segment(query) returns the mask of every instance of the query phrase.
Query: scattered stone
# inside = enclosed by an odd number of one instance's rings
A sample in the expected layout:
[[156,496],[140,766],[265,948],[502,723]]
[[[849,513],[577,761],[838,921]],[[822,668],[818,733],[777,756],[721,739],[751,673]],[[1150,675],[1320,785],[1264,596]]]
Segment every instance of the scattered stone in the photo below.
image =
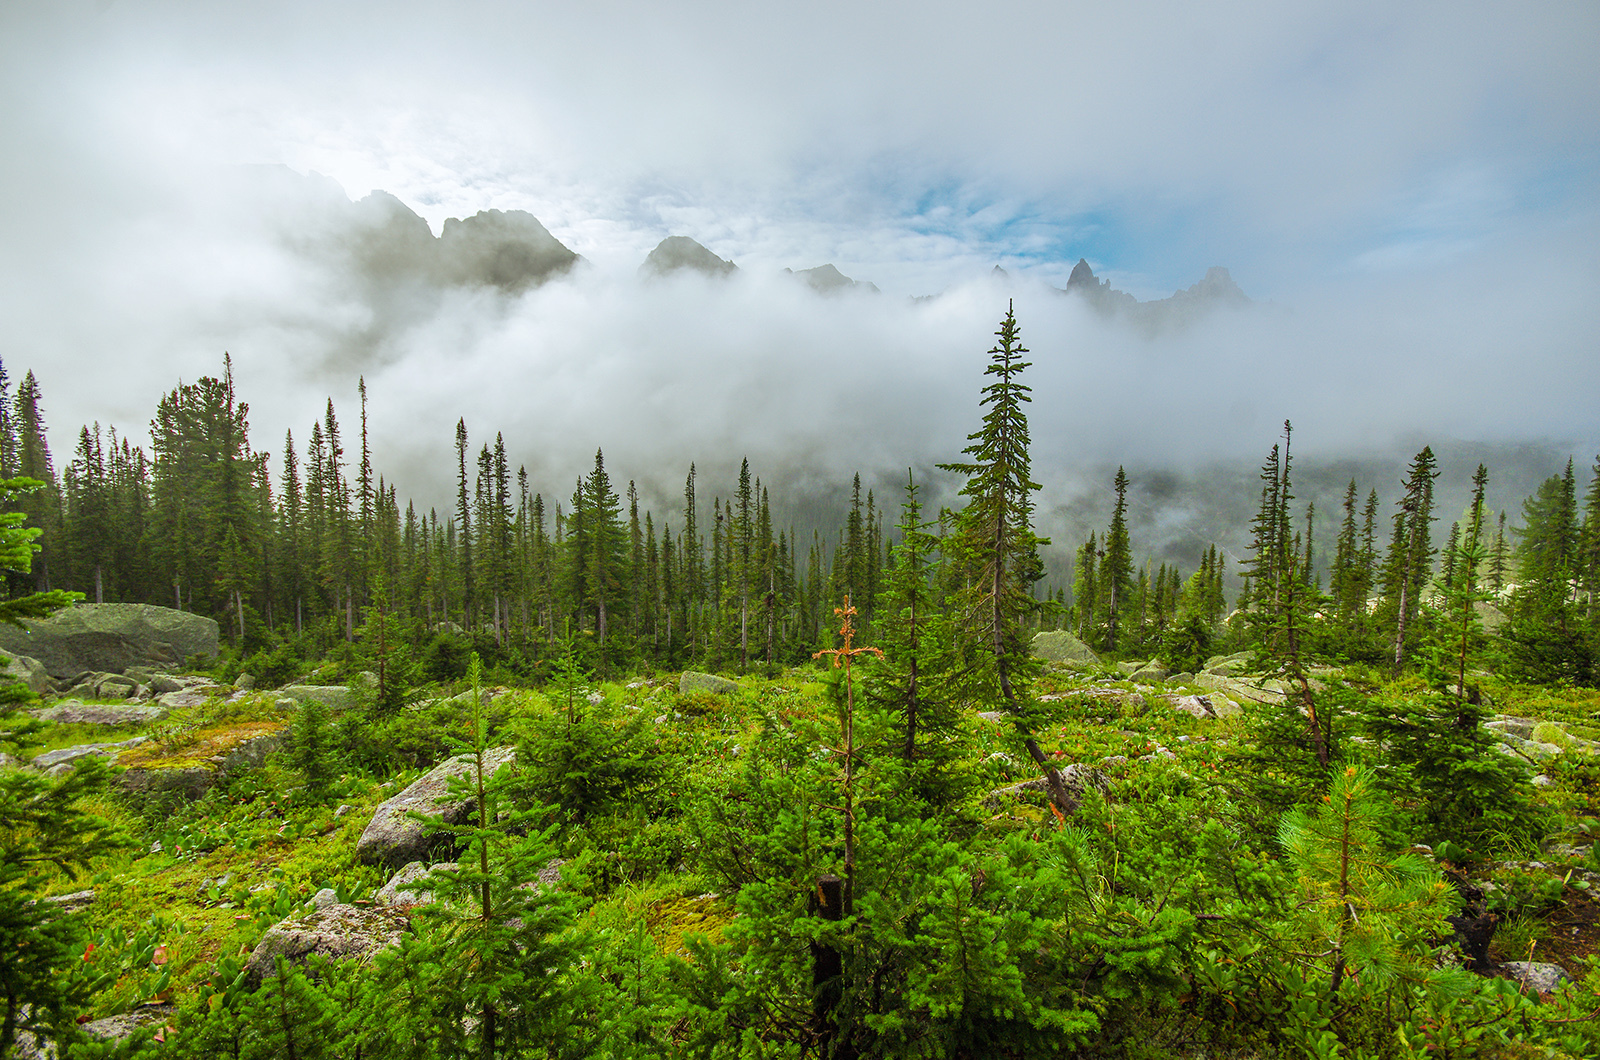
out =
[[93,904],[96,896],[93,888],[65,894],[47,897],[41,900],[59,906],[63,913],[67,915],[79,912]]
[[219,689],[209,685],[178,690],[158,696],[155,701],[158,705],[169,710],[173,710],[197,707],[205,703],[211,694]]
[[1003,712],[995,711],[985,711],[977,713],[977,717],[985,721],[997,724],[1001,723],[1005,716]]
[[1159,663],[1153,661],[1138,669],[1130,675],[1130,679],[1136,682],[1163,683],[1168,680],[1168,670]]
[[169,712],[162,706],[149,704],[136,706],[89,704],[76,700],[62,702],[50,707],[33,711],[35,717],[60,724],[85,724],[111,726],[127,726],[148,723],[161,720]]
[[1483,723],[1485,728],[1522,740],[1529,740],[1533,735],[1533,731],[1539,723],[1533,719],[1501,715]]
[[601,691],[591,691],[585,698],[590,705],[598,705],[604,702],[606,697]]
[[1205,696],[1182,695],[1165,697],[1175,710],[1202,720],[1214,719],[1216,715],[1209,698]]
[[[421,860],[442,837],[427,835],[423,822],[407,815],[412,812],[439,818],[445,824],[463,823],[472,811],[475,799],[446,802],[450,777],[468,775],[473,766],[472,755],[459,755],[445,761],[395,796],[380,804],[358,842],[357,857],[366,864],[380,863],[398,867],[415,860]],[[486,779],[515,760],[515,748],[503,747],[489,750],[485,755]]]
[[1284,697],[1282,692],[1272,688],[1260,686],[1241,679],[1215,674],[1209,670],[1198,675],[1194,683],[1198,687],[1207,692],[1221,692],[1236,702],[1246,701],[1267,704],[1283,703]]
[[25,620],[26,630],[7,625],[0,628],[0,649],[9,654],[24,654],[37,660],[51,676],[59,678],[93,672],[123,673],[130,665],[181,665],[189,656],[217,654],[220,627],[213,619],[147,604],[112,603],[108,604],[81,604],[58,612],[46,619]]
[[1187,685],[1192,684],[1195,680],[1196,675],[1192,672],[1184,671],[1171,675],[1166,679],[1166,683],[1176,685]]
[[288,918],[269,929],[253,950],[246,965],[247,982],[253,989],[276,974],[276,958],[281,956],[290,962],[300,964],[313,954],[335,959],[352,959],[365,962],[381,950],[397,944],[409,928],[409,918],[403,910],[387,906],[360,908],[346,903],[333,905]]
[[1139,661],[1127,661],[1114,663],[1114,668],[1123,675],[1131,678],[1133,674],[1137,673],[1147,665]]
[[737,683],[724,677],[692,671],[684,671],[680,679],[679,686],[679,694],[688,694],[694,692],[703,692],[719,695],[727,695],[735,693],[740,689]]
[[1117,765],[1126,764],[1129,760],[1126,755],[1117,754],[1105,756],[1101,759],[1101,764],[1112,765]]
[[1526,989],[1539,994],[1552,993],[1562,982],[1571,982],[1571,977],[1558,965],[1548,963],[1516,961],[1503,963],[1501,967],[1516,981]]
[[1031,652],[1052,665],[1067,669],[1081,670],[1100,665],[1100,658],[1078,638],[1067,630],[1038,632],[1032,640]]
[[312,899],[313,906],[319,911],[323,911],[339,903],[339,896],[333,888],[322,888],[315,893]]
[[247,672],[239,674],[234,683],[234,688],[242,690],[251,690],[255,688],[255,677]]
[[1554,780],[1550,777],[1542,773],[1534,775],[1531,779],[1531,784],[1536,787],[1549,787],[1554,784]]
[[341,818],[350,812],[352,807],[348,804],[340,804],[333,813],[335,818]]
[[537,878],[540,888],[560,886],[561,878],[561,868],[565,863],[565,859],[557,858],[552,858],[540,871]]

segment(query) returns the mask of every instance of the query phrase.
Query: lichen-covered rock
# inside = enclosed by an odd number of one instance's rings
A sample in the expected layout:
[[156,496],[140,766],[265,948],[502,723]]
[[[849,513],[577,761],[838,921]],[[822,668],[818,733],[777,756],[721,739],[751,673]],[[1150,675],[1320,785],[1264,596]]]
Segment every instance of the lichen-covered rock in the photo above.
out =
[[1236,702],[1245,701],[1259,703],[1281,703],[1284,699],[1283,693],[1274,689],[1261,687],[1245,680],[1214,674],[1209,670],[1198,675],[1195,682],[1196,686],[1208,692],[1221,692]]
[[170,791],[191,799],[199,798],[222,778],[260,767],[268,755],[283,746],[285,735],[281,728],[264,730],[259,724],[243,728],[215,733],[191,749],[184,759],[140,763],[135,755],[135,762],[116,780],[122,790],[133,795]]
[[1068,631],[1059,630],[1040,632],[1034,636],[1031,647],[1032,653],[1052,665],[1068,669],[1084,669],[1100,665],[1100,661],[1097,655],[1078,638]]
[[[1091,788],[1104,795],[1109,791],[1109,782],[1102,772],[1090,766],[1073,763],[1058,768],[1064,788],[1072,798],[1081,800]],[[1051,786],[1046,778],[1041,777],[994,790],[985,801],[985,806],[993,812],[1003,807],[1003,800],[1033,793],[1043,794],[1048,799]]]
[[734,694],[740,688],[735,681],[719,676],[692,671],[684,671],[680,679],[679,686],[680,695],[695,692],[705,692],[720,695]]
[[1540,994],[1551,993],[1562,983],[1571,981],[1571,977],[1558,965],[1547,963],[1514,961],[1503,963],[1501,967],[1515,980],[1528,989]]
[[108,759],[114,759],[123,751],[144,743],[148,737],[135,737],[125,741],[88,744],[59,749],[41,754],[33,758],[32,764],[35,769],[47,771],[59,766],[72,764],[81,759],[92,755]]
[[420,861],[412,861],[401,868],[374,896],[373,902],[378,905],[407,907],[430,904],[436,899],[431,892],[412,889],[407,886],[436,870],[450,871],[458,868],[455,862],[445,862],[427,865]]
[[299,704],[314,700],[333,710],[342,710],[349,704],[350,692],[348,687],[340,685],[325,686],[296,684],[285,686],[277,690],[275,695],[280,698],[292,699]]
[[288,918],[270,928],[253,950],[246,965],[247,982],[253,990],[265,980],[276,976],[276,958],[280,956],[291,963],[302,964],[313,954],[333,959],[353,959],[365,962],[382,949],[396,945],[409,928],[409,918],[403,910],[387,906],[364,908],[346,904],[333,905]]
[[1204,668],[1205,672],[1215,675],[1231,676],[1247,670],[1255,654],[1249,650],[1228,655],[1215,656],[1207,659]]
[[1168,677],[1168,670],[1163,666],[1155,661],[1151,661],[1135,671],[1130,675],[1130,679],[1136,682],[1151,683],[1158,683],[1165,682]]
[[[413,812],[436,818],[447,824],[459,824],[467,820],[474,807],[475,799],[452,801],[448,798],[449,779],[455,776],[467,777],[473,765],[472,755],[459,755],[445,761],[395,796],[379,805],[357,844],[357,857],[366,864],[383,864],[398,868],[412,861],[424,860],[438,838],[427,834],[424,823],[408,815]],[[487,778],[515,760],[515,748],[504,747],[488,750],[485,761]]]
[[73,677],[89,672],[121,673],[132,665],[181,665],[188,656],[217,654],[220,627],[210,618],[152,605],[114,603],[110,604],[83,604],[63,610],[46,619],[26,620],[27,630],[0,624],[0,651],[34,657],[52,677]]
[[60,724],[85,724],[109,726],[127,726],[158,721],[168,714],[167,708],[154,704],[124,705],[89,704],[78,701],[64,701],[47,708],[32,711],[35,717]]
[[8,684],[18,680],[24,684],[36,695],[50,691],[52,687],[51,675],[37,659],[22,655],[0,655],[0,684]]

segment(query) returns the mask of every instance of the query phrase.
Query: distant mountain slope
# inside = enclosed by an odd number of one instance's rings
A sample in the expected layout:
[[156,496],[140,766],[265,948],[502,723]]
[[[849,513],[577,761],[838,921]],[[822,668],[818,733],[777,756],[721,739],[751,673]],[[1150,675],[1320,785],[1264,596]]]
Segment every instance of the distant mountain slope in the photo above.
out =
[[1086,260],[1081,258],[1070,274],[1064,294],[1081,298],[1101,313],[1126,319],[1150,331],[1158,331],[1182,326],[1219,307],[1243,307],[1254,303],[1233,281],[1227,268],[1212,266],[1201,281],[1164,299],[1140,302],[1131,294],[1113,289],[1108,281],[1098,280]]

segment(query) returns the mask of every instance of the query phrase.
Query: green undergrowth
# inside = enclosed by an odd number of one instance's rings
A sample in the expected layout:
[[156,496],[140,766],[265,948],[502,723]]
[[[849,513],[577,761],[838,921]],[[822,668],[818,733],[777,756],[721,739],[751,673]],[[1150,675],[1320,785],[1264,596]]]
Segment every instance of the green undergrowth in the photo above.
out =
[[[933,952],[993,963],[978,938],[1030,956],[1027,975],[1061,984],[1051,1003],[1073,1018],[1061,1041],[1094,1042],[1096,1054],[1151,1060],[1199,1056],[1516,1056],[1518,1035],[1545,1042],[1540,1056],[1583,1055],[1589,1033],[1558,1022],[1600,1005],[1600,977],[1586,960],[1600,942],[1585,873],[1600,873],[1600,764],[1578,746],[1541,765],[1551,785],[1522,788],[1545,822],[1544,841],[1488,836],[1457,866],[1447,845],[1430,861],[1407,851],[1408,801],[1360,794],[1365,841],[1384,848],[1373,864],[1407,865],[1432,930],[1362,935],[1357,971],[1333,1002],[1327,925],[1311,914],[1368,898],[1339,890],[1320,855],[1297,865],[1239,754],[1262,737],[1255,715],[1201,720],[1174,709],[1166,697],[1199,691],[1172,686],[1142,692],[1120,675],[1047,673],[1023,724],[1052,764],[1092,766],[1107,778],[1107,795],[1089,790],[1072,820],[1058,820],[1042,793],[996,798],[994,790],[1039,778],[1013,717],[983,718],[968,708],[944,739],[958,749],[939,814],[905,812],[891,731],[866,718],[856,736],[869,767],[856,794],[866,887],[883,902],[862,958],[890,985]],[[160,768],[205,759],[256,733],[286,730],[287,745],[261,768],[227,778],[197,801],[101,794],[89,808],[115,822],[129,842],[96,858],[85,874],[52,882],[56,895],[93,886],[96,898],[82,915],[91,1018],[166,999],[181,1006],[180,1031],[244,1001],[230,984],[265,931],[329,887],[344,901],[365,902],[388,873],[355,860],[356,843],[377,806],[459,745],[477,717],[487,743],[525,749],[511,789],[529,832],[545,835],[592,972],[636,1001],[615,1026],[654,1026],[654,1051],[631,1053],[613,1043],[608,1055],[696,1055],[695,1021],[736,1019],[772,1029],[785,1005],[806,1012],[812,945],[821,935],[805,910],[818,877],[839,870],[839,706],[826,674],[806,666],[768,678],[744,676],[732,695],[679,694],[675,679],[551,682],[538,689],[499,689],[476,715],[457,689],[389,716],[327,711],[319,744],[306,745],[304,710],[280,709],[270,691],[184,709],[155,724],[115,731],[53,725],[48,745],[152,735],[118,764]],[[1577,980],[1569,1001],[1507,996],[1485,979],[1440,986],[1405,978],[1434,959],[1439,919],[1460,905],[1438,868],[1458,868],[1488,889],[1499,959],[1558,959]],[[1586,740],[1600,693],[1493,683],[1494,711],[1550,722]],[[1327,711],[1363,696],[1422,696],[1425,690],[1354,669],[1320,676]],[[1386,753],[1351,713],[1336,720],[1349,770],[1382,767]],[[310,991],[375,982],[334,976]],[[918,937],[894,938],[898,924],[920,924]],[[1298,818],[1300,829],[1325,827],[1315,815]]]

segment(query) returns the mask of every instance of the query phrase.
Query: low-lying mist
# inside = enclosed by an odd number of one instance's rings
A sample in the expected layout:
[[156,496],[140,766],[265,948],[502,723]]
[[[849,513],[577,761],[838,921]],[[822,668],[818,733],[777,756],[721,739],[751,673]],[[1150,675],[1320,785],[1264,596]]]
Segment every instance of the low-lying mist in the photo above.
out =
[[[3,356],[14,381],[29,367],[40,377],[58,471],[69,462],[80,423],[101,422],[142,441],[159,396],[180,381],[218,373],[229,350],[241,397],[251,403],[252,442],[279,466],[286,428],[300,447],[331,396],[353,455],[358,445],[357,378],[366,379],[374,466],[420,507],[454,508],[454,424],[464,418],[474,451],[502,433],[512,464],[526,466],[532,488],[564,502],[600,448],[619,491],[634,479],[644,505],[679,525],[684,474],[696,463],[703,518],[713,496],[730,494],[742,457],[769,488],[780,517],[803,531],[834,526],[858,471],[892,524],[908,467],[915,470],[930,507],[953,502],[958,483],[932,465],[956,459],[979,420],[986,352],[1010,302],[1031,358],[1033,453],[1041,530],[1054,538],[1056,561],[1111,516],[1110,478],[1121,464],[1133,479],[1129,510],[1138,548],[1189,567],[1212,540],[1237,553],[1259,488],[1255,471],[1290,419],[1303,498],[1318,504],[1318,539],[1330,542],[1345,482],[1378,489],[1388,516],[1407,460],[1426,443],[1441,453],[1440,510],[1444,527],[1464,503],[1472,466],[1489,464],[1493,507],[1512,508],[1572,453],[1585,471],[1600,439],[1593,403],[1600,377],[1592,345],[1600,310],[1571,291],[1587,259],[1578,239],[1544,238],[1539,257],[1509,269],[1487,252],[1418,280],[1353,278],[1276,302],[1217,309],[1180,329],[1142,333],[1029,275],[978,275],[941,292],[819,294],[775,268],[744,267],[725,280],[689,273],[641,280],[636,261],[586,261],[528,291],[437,280],[363,257],[348,201],[335,185],[255,175],[124,215],[63,227],[61,251],[39,265],[60,275],[25,301],[13,293],[13,341]],[[96,250],[66,265],[73,245]]]

